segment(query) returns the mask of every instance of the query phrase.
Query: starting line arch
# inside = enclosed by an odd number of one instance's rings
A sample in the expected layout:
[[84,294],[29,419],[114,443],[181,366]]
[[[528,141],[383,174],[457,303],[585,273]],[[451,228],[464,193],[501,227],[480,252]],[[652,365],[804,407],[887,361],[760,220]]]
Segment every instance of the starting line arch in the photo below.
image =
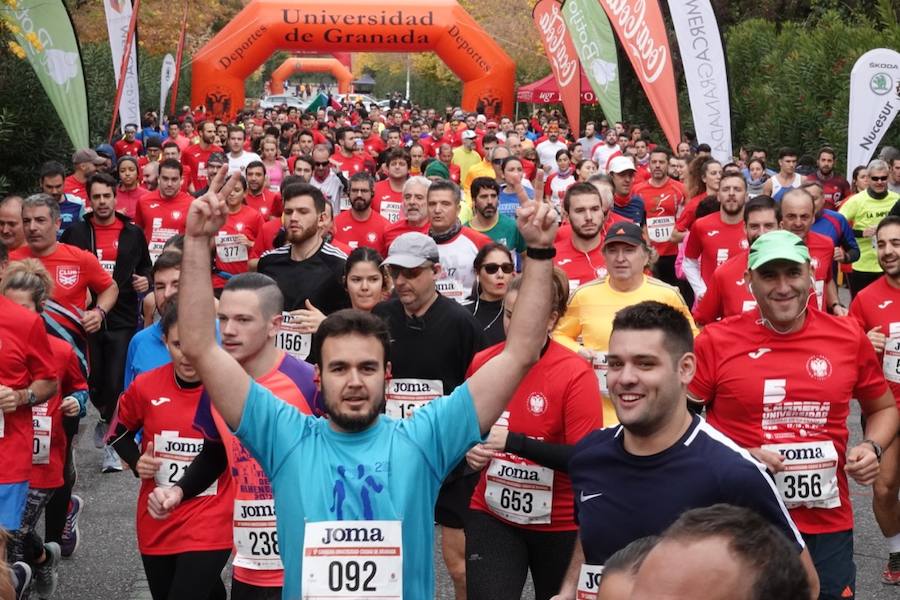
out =
[[362,0],[340,0],[324,4],[319,0],[252,0],[237,16],[195,55],[192,65],[192,105],[205,105],[209,114],[230,118],[244,106],[244,80],[277,50],[329,53],[338,52],[435,52],[464,84],[461,105],[465,110],[478,110],[490,118],[512,113],[515,63],[455,0],[434,0],[426,4],[418,0],[395,0],[385,3]]
[[272,73],[270,89],[272,94],[284,94],[284,81],[297,72],[323,72],[330,73],[337,81],[339,94],[346,94],[350,92],[353,79],[352,72],[340,61],[336,58],[288,58]]

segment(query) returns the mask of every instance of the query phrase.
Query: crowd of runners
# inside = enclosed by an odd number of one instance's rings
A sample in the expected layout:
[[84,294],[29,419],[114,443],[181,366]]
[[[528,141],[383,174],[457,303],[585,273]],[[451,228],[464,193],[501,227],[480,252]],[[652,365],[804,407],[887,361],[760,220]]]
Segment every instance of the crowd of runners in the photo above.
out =
[[[900,152],[886,146],[848,182],[835,171],[835,150],[745,147],[726,164],[690,135],[674,150],[655,144],[640,126],[589,122],[576,132],[554,111],[519,120],[402,104],[390,109],[333,102],[313,113],[283,108],[247,110],[229,122],[194,111],[127,125],[115,144],[76,150],[70,164],[44,163],[34,189],[0,199],[0,527],[9,569],[0,569],[0,598],[53,598],[63,559],[77,552],[84,509],[71,451],[78,431],[92,432],[104,473],[133,472],[137,546],[154,600],[433,598],[435,523],[457,600],[519,599],[529,573],[538,599],[717,598],[853,598],[856,592],[850,479],[873,490],[873,511],[885,539],[883,583],[900,585],[900,412]],[[849,429],[859,427],[863,441],[851,447]],[[849,420],[853,402],[859,404],[862,423]],[[221,575],[231,560],[231,582]]]

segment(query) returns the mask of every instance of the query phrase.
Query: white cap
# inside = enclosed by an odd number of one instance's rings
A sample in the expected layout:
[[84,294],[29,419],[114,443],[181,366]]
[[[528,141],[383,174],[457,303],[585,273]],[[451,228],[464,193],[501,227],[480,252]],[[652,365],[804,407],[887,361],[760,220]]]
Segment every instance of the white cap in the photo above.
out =
[[478,136],[474,130],[470,130],[466,129],[462,134],[462,139],[474,139]]
[[621,156],[616,156],[611,159],[608,164],[608,173],[622,173],[626,171],[635,171],[636,169],[633,161],[629,156],[619,155]]

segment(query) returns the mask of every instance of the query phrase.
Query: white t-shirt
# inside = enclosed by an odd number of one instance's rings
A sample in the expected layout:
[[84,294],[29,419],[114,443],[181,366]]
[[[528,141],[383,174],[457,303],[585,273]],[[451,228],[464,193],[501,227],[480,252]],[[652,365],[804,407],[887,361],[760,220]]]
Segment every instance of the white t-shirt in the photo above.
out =
[[239,157],[235,157],[229,152],[228,157],[229,175],[239,171],[244,176],[247,165],[255,161],[261,161],[261,158],[256,153],[243,151]]
[[553,142],[548,139],[538,144],[535,149],[537,153],[542,166],[546,165],[550,165],[552,174],[558,171],[558,167],[556,161],[556,153],[560,150],[565,150],[569,148],[566,143],[560,140]]
[[618,145],[609,146],[605,142],[596,147],[591,157],[598,166],[598,173],[605,174],[609,160],[614,155],[621,152],[621,151]]

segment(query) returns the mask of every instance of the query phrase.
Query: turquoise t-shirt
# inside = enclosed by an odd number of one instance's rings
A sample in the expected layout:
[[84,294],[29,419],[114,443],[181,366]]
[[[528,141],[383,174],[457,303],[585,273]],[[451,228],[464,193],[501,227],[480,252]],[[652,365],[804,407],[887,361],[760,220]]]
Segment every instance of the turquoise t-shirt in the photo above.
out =
[[467,384],[460,385],[452,394],[435,400],[403,421],[382,415],[372,427],[360,433],[340,433],[333,430],[327,420],[303,415],[292,406],[279,400],[266,388],[252,381],[240,424],[235,433],[262,466],[273,486],[280,552],[284,568],[283,600],[298,600],[302,597],[301,580],[305,522],[340,520],[402,520],[403,598],[431,598],[434,592],[433,551],[434,506],[443,479],[463,457],[466,451],[481,439],[477,417]]
[[[516,214],[516,210],[521,205],[517,194],[513,191],[505,186],[503,186],[498,196],[498,214],[508,217],[515,221]],[[534,190],[529,187],[525,187],[526,194],[530,199],[534,199]]]

